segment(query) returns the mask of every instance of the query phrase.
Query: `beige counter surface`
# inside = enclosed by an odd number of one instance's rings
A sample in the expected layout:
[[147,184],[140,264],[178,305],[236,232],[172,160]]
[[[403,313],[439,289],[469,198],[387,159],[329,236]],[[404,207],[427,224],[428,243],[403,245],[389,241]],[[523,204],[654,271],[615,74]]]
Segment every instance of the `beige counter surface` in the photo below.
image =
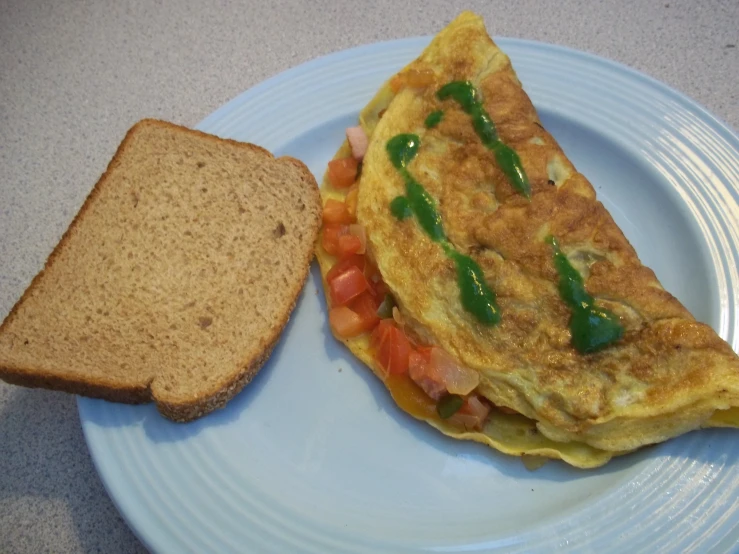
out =
[[[548,1],[431,1],[408,4],[386,0],[370,2],[278,0],[271,2],[137,0],[101,1],[0,0],[0,314],[6,315],[45,260],[107,164],[127,129],[140,118],[154,117],[192,126],[231,98],[276,73],[322,55],[361,44],[402,37],[433,34],[464,8],[480,12],[494,36],[519,37],[568,46],[621,62],[670,85],[700,103],[733,128],[739,128],[739,1],[637,0],[631,2],[578,0]],[[118,514],[95,470],[82,434],[74,397],[60,393],[25,389],[0,383],[0,553],[75,552],[131,553],[145,551]]]

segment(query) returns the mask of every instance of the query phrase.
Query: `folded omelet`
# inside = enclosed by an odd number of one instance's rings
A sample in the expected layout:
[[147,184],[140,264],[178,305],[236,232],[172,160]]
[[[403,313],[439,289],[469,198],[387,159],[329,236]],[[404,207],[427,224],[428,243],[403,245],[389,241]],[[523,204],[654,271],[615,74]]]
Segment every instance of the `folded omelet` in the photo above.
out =
[[[413,349],[442,348],[459,366],[477,373],[473,394],[489,408],[477,426],[462,423],[438,407],[452,395],[436,394],[406,372],[389,371],[379,361],[372,328],[360,333],[334,333],[383,380],[400,407],[452,437],[479,441],[507,454],[556,458],[581,468],[597,467],[617,455],[703,427],[739,427],[739,357],[709,326],[696,321],[641,262],[586,178],[575,169],[551,135],[543,127],[508,58],[488,36],[481,18],[466,11],[438,34],[418,58],[387,82],[360,115],[360,125],[369,140],[351,202],[365,236],[364,255],[377,270],[393,305],[393,324],[403,331]],[[319,242],[317,252],[330,304],[333,299],[326,275],[338,262]],[[335,187],[327,177],[322,188],[323,200],[347,198],[347,189]],[[336,159],[350,156],[350,144],[343,144]]]

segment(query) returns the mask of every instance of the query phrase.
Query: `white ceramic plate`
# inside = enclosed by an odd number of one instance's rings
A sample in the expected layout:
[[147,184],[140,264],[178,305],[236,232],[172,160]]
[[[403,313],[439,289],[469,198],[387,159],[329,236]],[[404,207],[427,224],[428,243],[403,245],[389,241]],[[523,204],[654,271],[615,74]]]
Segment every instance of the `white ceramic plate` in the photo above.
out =
[[[585,472],[554,462],[532,474],[517,460],[478,445],[452,441],[397,410],[381,384],[330,337],[318,272],[314,270],[280,344],[256,380],[223,410],[186,426],[164,421],[152,406],[135,407],[79,398],[79,411],[88,445],[108,492],[138,537],[155,552],[363,553],[368,552],[596,551],[601,552],[724,551],[734,549],[739,541],[739,438],[735,432],[719,430],[697,432],[616,460],[598,470]],[[500,39],[543,121],[582,172],[590,178],[604,202],[644,260],[699,319],[712,325],[737,350],[739,346],[737,299],[739,288],[739,140],[730,130],[689,99],[644,75],[594,56],[534,42]],[[206,118],[198,127],[204,131],[260,144],[279,155],[288,154],[304,160],[319,179],[348,127],[382,82],[420,52],[429,38],[416,38],[361,47],[309,62],[254,87]]]

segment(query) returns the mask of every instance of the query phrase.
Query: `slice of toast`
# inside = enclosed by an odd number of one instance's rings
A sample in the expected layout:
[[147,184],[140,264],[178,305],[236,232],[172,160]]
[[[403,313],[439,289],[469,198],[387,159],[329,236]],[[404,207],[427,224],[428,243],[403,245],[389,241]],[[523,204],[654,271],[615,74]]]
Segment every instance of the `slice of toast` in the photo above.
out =
[[305,165],[290,157],[276,159],[262,147],[220,138],[161,121],[142,120],[129,131],[109,165],[40,272],[0,326],[0,378],[13,384],[54,389],[126,403],[155,402],[161,414],[175,421],[190,421],[223,406],[255,376],[276,344],[306,280],[321,217],[321,204],[316,181]]

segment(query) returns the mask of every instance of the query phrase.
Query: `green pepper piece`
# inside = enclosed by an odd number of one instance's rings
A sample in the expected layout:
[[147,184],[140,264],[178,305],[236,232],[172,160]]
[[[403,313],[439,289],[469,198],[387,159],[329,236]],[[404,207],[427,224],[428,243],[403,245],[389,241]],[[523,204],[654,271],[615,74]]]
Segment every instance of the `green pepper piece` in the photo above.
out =
[[377,310],[377,316],[381,319],[387,319],[393,317],[393,309],[396,305],[394,298],[391,294],[386,294],[382,302]]
[[464,403],[464,398],[461,396],[453,394],[449,394],[442,397],[437,404],[437,414],[443,419],[448,419],[454,415],[462,406]]

